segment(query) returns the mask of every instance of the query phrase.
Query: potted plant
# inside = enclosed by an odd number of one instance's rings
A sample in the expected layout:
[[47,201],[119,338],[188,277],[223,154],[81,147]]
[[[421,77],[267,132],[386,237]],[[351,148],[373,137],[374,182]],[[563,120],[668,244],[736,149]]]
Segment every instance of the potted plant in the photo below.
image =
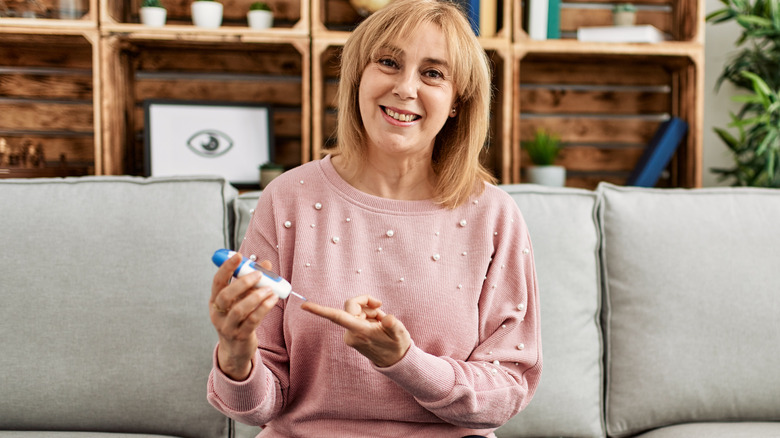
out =
[[565,167],[553,164],[560,153],[560,139],[557,135],[551,134],[541,128],[537,130],[534,139],[522,143],[523,148],[528,152],[530,159],[533,165],[526,168],[526,174],[528,182],[535,184],[558,187],[565,186],[566,172]]
[[613,13],[613,24],[616,26],[631,26],[635,24],[636,8],[633,4],[629,3],[619,3],[614,6],[612,11]]
[[167,11],[161,4],[160,0],[143,0],[140,10],[140,16],[141,22],[145,25],[153,27],[160,27],[164,26],[166,21]]
[[284,166],[271,162],[266,162],[259,167],[260,176],[259,179],[260,187],[264,189],[272,180],[280,175],[284,172]]
[[223,11],[223,5],[219,2],[215,0],[195,0],[191,6],[193,24],[198,27],[207,28],[218,28],[222,25]]
[[267,3],[258,1],[251,4],[247,16],[249,27],[255,29],[266,29],[273,26],[273,14]]
[[777,0],[720,0],[726,6],[709,14],[706,19],[716,24],[734,20],[743,30],[734,45],[741,49],[728,61],[716,83],[717,90],[725,80],[746,91],[746,95],[732,97],[736,101],[742,103],[741,111],[731,116],[729,127],[737,129],[738,133],[735,137],[725,129],[715,128],[715,132],[733,154],[734,167],[712,169],[721,181],[730,180],[733,186],[751,186],[780,188],[780,103],[780,47],[777,42],[780,37],[780,11],[777,6]]

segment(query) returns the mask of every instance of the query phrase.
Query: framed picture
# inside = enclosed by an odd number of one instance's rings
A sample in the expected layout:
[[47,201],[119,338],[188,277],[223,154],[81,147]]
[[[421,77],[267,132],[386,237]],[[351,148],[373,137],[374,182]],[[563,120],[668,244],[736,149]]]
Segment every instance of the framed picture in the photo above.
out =
[[159,100],[148,100],[144,102],[145,126],[145,172],[147,176],[210,175],[220,175],[233,184],[241,186],[256,186],[259,182],[259,166],[272,160],[273,143],[272,124],[272,112],[269,106],[261,104],[227,103]]

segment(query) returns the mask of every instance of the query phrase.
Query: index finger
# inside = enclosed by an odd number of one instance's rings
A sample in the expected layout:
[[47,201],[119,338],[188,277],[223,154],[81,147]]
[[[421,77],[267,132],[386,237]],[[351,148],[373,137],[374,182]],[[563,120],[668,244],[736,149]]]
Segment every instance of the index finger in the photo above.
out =
[[320,305],[309,301],[302,303],[301,308],[313,314],[323,317],[348,330],[356,330],[365,327],[365,320],[358,318],[354,315],[342,310]]

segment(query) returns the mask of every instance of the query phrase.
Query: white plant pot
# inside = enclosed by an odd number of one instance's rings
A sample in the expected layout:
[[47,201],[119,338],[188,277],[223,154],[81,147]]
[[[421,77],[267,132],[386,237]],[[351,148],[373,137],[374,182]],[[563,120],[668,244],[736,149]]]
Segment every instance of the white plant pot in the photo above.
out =
[[166,22],[167,12],[165,8],[157,7],[141,7],[140,10],[140,17],[142,24],[152,27],[160,27],[164,26]]
[[248,12],[247,16],[249,27],[253,29],[265,29],[269,28],[273,26],[273,14],[271,11],[263,10],[253,10]]
[[616,26],[631,26],[635,24],[635,19],[636,13],[629,11],[622,11],[613,13],[613,24]]
[[527,168],[527,177],[528,183],[554,187],[562,187],[565,185],[566,175],[566,170],[564,166],[551,165],[546,166],[532,166]]
[[198,27],[205,28],[218,28],[221,26],[223,15],[223,5],[216,1],[194,1],[191,6],[193,24]]

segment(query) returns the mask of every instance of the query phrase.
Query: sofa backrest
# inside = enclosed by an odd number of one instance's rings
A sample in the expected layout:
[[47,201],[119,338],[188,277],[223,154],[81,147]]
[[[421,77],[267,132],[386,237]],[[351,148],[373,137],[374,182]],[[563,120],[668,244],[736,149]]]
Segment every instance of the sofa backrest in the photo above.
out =
[[530,405],[495,433],[500,438],[559,436],[604,437],[603,416],[603,376],[600,319],[600,298],[599,229],[596,219],[597,195],[591,191],[572,189],[556,189],[530,185],[502,185],[517,203],[529,228],[533,246],[541,306],[543,370],[540,384]]
[[780,191],[765,189],[715,188],[690,190],[680,189],[636,189],[603,184],[599,189],[605,277],[604,320],[607,357],[606,416],[608,434],[618,437],[629,436],[648,429],[680,423],[718,421],[780,421],[780,218]]
[[3,274],[0,285],[0,430],[60,430],[128,432],[193,437],[227,437],[230,422],[206,402],[206,384],[217,337],[208,317],[209,286],[215,269],[209,258],[215,249],[231,245],[228,208],[235,192],[219,178],[171,178],[91,177],[67,179],[0,180],[0,262]]

